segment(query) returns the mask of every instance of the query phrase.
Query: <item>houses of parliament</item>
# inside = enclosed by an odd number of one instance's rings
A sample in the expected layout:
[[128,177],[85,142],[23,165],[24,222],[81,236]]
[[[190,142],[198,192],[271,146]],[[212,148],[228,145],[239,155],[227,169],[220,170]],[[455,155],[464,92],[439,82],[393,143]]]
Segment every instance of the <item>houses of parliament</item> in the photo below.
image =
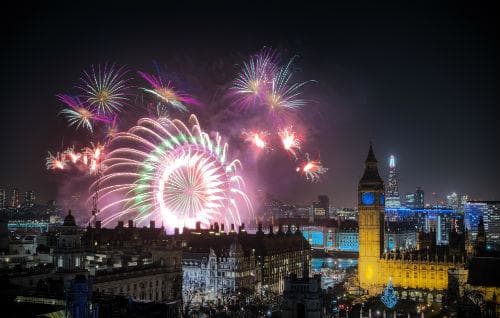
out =
[[450,246],[436,246],[431,233],[427,235],[420,233],[419,238],[419,243],[416,250],[408,251],[384,252],[384,234],[385,218],[384,207],[385,203],[384,190],[384,184],[378,172],[377,161],[371,145],[370,146],[363,175],[359,182],[358,189],[359,237],[358,279],[361,288],[372,294],[380,293],[391,279],[395,287],[415,289],[444,290],[448,288],[448,270],[464,268],[462,248],[453,246],[454,236],[456,242],[460,241],[460,233],[450,233]]

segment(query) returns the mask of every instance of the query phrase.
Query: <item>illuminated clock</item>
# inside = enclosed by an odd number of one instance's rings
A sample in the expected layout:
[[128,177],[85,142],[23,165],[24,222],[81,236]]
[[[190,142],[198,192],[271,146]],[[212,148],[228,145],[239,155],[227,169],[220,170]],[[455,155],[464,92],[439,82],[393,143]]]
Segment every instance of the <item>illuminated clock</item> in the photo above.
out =
[[373,205],[375,201],[375,196],[373,192],[363,192],[362,194],[361,201],[362,199],[362,204],[367,205]]
[[380,205],[384,205],[385,203],[385,198],[384,194],[380,194],[380,198],[379,202],[380,200]]

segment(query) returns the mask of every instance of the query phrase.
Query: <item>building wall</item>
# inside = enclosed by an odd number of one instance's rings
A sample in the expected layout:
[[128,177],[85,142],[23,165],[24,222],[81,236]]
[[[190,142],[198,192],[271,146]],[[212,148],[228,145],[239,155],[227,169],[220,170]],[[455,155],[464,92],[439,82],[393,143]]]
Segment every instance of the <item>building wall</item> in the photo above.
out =
[[370,289],[372,285],[377,284],[377,278],[379,271],[379,259],[381,255],[381,240],[383,240],[383,235],[381,238],[381,214],[383,216],[380,207],[374,206],[370,207],[364,206],[359,206],[359,249],[358,272],[359,280],[360,284],[363,289]]
[[171,271],[164,268],[156,268],[145,270],[133,270],[121,273],[114,273],[99,275],[93,278],[92,283],[93,290],[104,294],[113,295],[121,295],[135,300],[156,301],[166,301],[179,300],[180,281],[182,273],[180,271]]
[[260,277],[254,255],[246,256],[242,253],[231,253],[225,256],[217,256],[212,248],[209,253],[197,259],[192,259],[186,256],[183,261],[183,289],[185,297],[196,303],[201,301],[202,296],[207,300],[215,300],[219,299],[225,301],[228,296],[239,290],[245,289],[251,291],[256,291],[259,286],[259,277]]

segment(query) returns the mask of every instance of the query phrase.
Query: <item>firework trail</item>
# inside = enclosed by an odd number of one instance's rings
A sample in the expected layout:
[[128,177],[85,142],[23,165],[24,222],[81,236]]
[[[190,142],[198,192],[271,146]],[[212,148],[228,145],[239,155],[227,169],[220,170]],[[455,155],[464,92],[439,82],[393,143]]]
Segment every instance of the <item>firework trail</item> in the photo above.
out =
[[109,115],[121,111],[122,109],[128,101],[128,92],[129,88],[128,84],[130,80],[125,78],[127,72],[125,67],[117,67],[113,64],[109,65],[107,63],[103,66],[99,65],[96,67],[92,66],[89,71],[85,71],[81,79],[81,84],[76,88],[80,89],[82,98],[101,115]]
[[142,90],[157,97],[160,101],[165,103],[171,106],[175,109],[182,112],[187,112],[188,110],[187,105],[199,105],[198,101],[189,95],[175,89],[171,81],[167,81],[163,80],[161,76],[155,76],[144,72],[138,71],[139,75],[151,85],[152,89],[142,88]]
[[115,114],[112,121],[110,121],[106,128],[106,134],[105,132],[106,140],[109,141],[118,133],[117,122],[117,117]]
[[292,83],[292,79],[293,75],[292,66],[294,59],[293,57],[285,66],[280,68],[275,74],[270,83],[270,89],[265,92],[264,101],[269,108],[271,112],[275,113],[277,112],[295,110],[307,104],[306,100],[299,98],[302,94],[302,87],[311,81]]
[[47,170],[53,170],[51,171],[60,170],[64,170],[66,166],[67,161],[64,154],[59,153],[59,152],[54,155],[49,151],[46,160],[46,166]]
[[[241,163],[237,160],[229,160],[228,144],[222,142],[219,134],[212,138],[202,130],[195,115],[189,117],[189,127],[181,121],[167,119],[163,122],[148,118],[143,118],[127,132],[118,133],[109,146],[107,155],[102,163],[104,167],[100,183],[100,195],[99,200],[101,207],[100,215],[103,219],[103,224],[108,224],[114,220],[128,217],[133,218],[139,223],[152,219],[167,224],[169,228],[186,226],[193,227],[198,220],[205,226],[217,222],[241,224],[240,209],[244,208],[251,213],[251,204],[243,189],[244,185],[242,177],[237,174]],[[89,189],[93,192],[96,182]]]
[[90,147],[86,147],[83,151],[83,156],[88,159],[85,161],[87,161],[86,165],[88,165],[89,172],[92,176],[98,173],[103,158],[104,146],[99,143],[95,145],[92,143]]
[[268,144],[267,139],[269,134],[267,132],[263,131],[258,131],[248,132],[244,131],[243,130],[242,135],[245,141],[252,144],[255,148],[259,150],[263,149],[268,148]]
[[244,62],[240,72],[230,88],[232,94],[238,96],[237,103],[243,108],[257,104],[263,95],[268,89],[269,84],[274,76],[277,69],[275,55],[274,53],[268,50],[263,50],[263,51],[251,57],[248,61]]
[[302,173],[306,176],[306,179],[312,182],[316,182],[319,181],[321,175],[327,172],[328,168],[323,167],[321,161],[317,160],[312,160],[310,159],[308,154],[306,154],[306,160],[305,164],[300,167],[296,168],[297,172]]
[[77,164],[82,157],[82,154],[74,150],[74,147],[69,147],[64,153],[65,156],[70,160],[72,164]]
[[297,158],[297,151],[300,150],[300,140],[297,135],[292,126],[289,126],[278,131],[278,134],[281,139],[282,144],[284,149],[294,156],[296,160]]
[[83,127],[87,129],[91,132],[93,132],[93,122],[96,121],[103,122],[107,122],[106,118],[98,115],[81,103],[79,98],[64,94],[61,94],[56,97],[68,107],[60,111],[60,114],[64,115],[67,119],[70,127],[72,126],[76,126],[76,129]]

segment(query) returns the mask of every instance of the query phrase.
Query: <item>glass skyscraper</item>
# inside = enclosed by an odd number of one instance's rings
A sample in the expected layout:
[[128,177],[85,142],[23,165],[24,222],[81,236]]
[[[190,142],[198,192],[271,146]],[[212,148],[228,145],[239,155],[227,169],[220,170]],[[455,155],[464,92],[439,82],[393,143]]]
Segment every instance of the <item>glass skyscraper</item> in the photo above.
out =
[[396,169],[395,159],[394,155],[391,155],[389,161],[389,168],[388,185],[386,189],[386,193],[385,206],[392,208],[397,208],[401,206],[399,191],[398,177]]
[[464,221],[466,229],[468,230],[472,240],[475,240],[477,235],[479,219],[482,217],[486,234],[486,242],[487,248],[493,248],[497,249],[500,245],[500,201],[468,201],[464,207]]

